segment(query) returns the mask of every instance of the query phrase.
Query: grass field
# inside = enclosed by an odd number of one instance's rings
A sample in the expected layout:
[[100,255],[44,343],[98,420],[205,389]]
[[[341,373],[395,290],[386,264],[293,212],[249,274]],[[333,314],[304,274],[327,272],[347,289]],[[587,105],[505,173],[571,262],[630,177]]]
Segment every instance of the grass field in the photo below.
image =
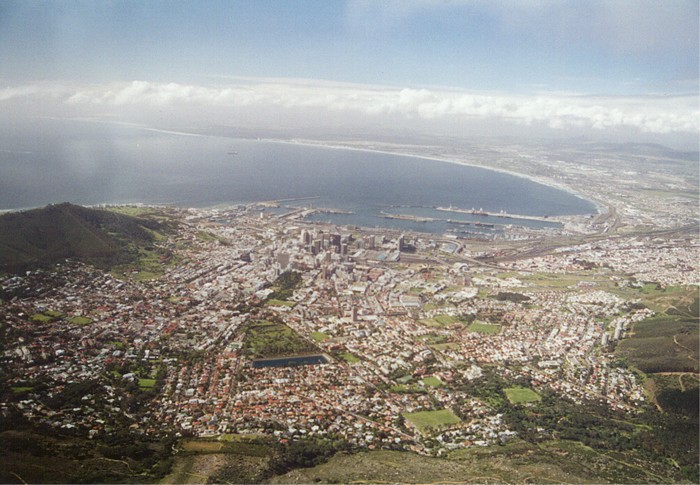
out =
[[405,419],[413,424],[421,433],[425,433],[431,429],[435,429],[461,422],[461,420],[449,409],[441,409],[443,410],[429,411],[423,411],[411,413],[404,413],[403,415]]
[[266,304],[270,306],[279,306],[292,307],[296,304],[295,303],[291,301],[286,301],[275,299],[271,299],[266,301]]
[[345,352],[341,354],[341,357],[348,363],[356,363],[361,361],[361,359],[355,355],[349,352]]
[[523,276],[519,278],[524,282],[527,282],[541,288],[554,289],[562,289],[576,286],[579,282],[593,279],[589,277],[583,278],[576,275],[571,275],[563,274],[539,272],[528,276]]
[[322,342],[328,339],[328,335],[322,332],[313,332],[309,335],[317,342]]
[[517,387],[509,388],[503,389],[508,399],[512,404],[516,404],[533,402],[540,401],[541,397],[537,393],[530,389]]
[[476,321],[468,326],[468,331],[488,335],[492,335],[500,333],[501,329],[500,325],[481,323],[483,322],[476,322]]
[[139,386],[143,389],[150,389],[154,387],[156,383],[156,379],[144,378],[139,378],[139,383],[138,381]]
[[438,323],[442,325],[449,325],[458,322],[459,320],[457,317],[449,315],[438,315],[433,318],[437,323]]
[[47,315],[45,314],[37,313],[35,314],[34,314],[30,317],[32,321],[39,323],[47,323],[51,322],[55,320],[55,318]]
[[447,342],[447,336],[443,335],[438,335],[434,333],[422,335],[416,338],[421,341],[427,345],[441,344]]
[[86,317],[80,316],[75,316],[68,319],[71,323],[78,325],[86,325],[92,323],[92,320]]
[[461,321],[459,318],[451,315],[438,315],[428,319],[423,319],[419,321],[422,324],[431,327],[443,327],[452,325]]
[[436,388],[444,386],[444,383],[438,378],[433,376],[429,376],[429,377],[424,378],[419,382],[422,382],[425,386],[432,387]]

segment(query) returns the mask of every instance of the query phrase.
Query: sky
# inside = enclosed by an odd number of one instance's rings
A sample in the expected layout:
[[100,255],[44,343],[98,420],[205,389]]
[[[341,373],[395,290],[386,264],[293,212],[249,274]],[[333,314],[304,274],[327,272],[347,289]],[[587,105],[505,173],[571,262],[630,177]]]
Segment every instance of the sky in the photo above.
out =
[[327,128],[359,134],[383,129],[403,133],[507,134],[567,137],[575,136],[616,137],[623,140],[665,142],[671,145],[697,148],[699,119],[698,102],[698,2],[681,0],[387,0],[111,1],[89,0],[74,1],[2,0],[0,4],[0,112],[0,117],[35,116],[94,117],[160,125],[248,125],[257,129],[306,128],[308,136]]

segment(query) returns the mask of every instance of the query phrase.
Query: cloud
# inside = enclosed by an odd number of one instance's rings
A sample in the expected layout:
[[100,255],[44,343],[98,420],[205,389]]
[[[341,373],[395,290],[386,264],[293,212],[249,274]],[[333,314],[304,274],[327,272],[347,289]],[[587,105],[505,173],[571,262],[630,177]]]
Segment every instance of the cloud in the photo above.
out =
[[225,85],[193,85],[139,81],[128,83],[84,86],[62,85],[34,85],[0,88],[0,107],[19,101],[34,106],[34,112],[55,110],[65,115],[118,117],[127,121],[164,110],[188,117],[191,126],[229,119],[233,121],[244,112],[249,118],[256,116],[275,130],[275,117],[319,125],[328,119],[359,126],[364,122],[395,127],[427,126],[432,123],[442,124],[496,122],[526,127],[544,127],[551,130],[584,130],[603,132],[616,129],[631,130],[639,134],[699,134],[700,116],[696,96],[587,96],[571,94],[543,93],[528,96],[503,93],[472,92],[455,90],[356,85],[318,81],[252,80],[248,79]]

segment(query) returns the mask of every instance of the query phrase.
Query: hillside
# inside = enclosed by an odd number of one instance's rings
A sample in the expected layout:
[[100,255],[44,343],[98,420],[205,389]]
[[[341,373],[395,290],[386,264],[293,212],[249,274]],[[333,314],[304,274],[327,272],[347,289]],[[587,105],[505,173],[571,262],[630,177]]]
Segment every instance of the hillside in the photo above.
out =
[[75,258],[102,264],[112,264],[129,261],[133,243],[146,244],[153,240],[153,231],[160,229],[161,223],[103,210],[92,209],[67,203],[63,203],[27,211],[5,214],[0,217],[0,270],[13,272],[39,265],[50,264],[68,258]]

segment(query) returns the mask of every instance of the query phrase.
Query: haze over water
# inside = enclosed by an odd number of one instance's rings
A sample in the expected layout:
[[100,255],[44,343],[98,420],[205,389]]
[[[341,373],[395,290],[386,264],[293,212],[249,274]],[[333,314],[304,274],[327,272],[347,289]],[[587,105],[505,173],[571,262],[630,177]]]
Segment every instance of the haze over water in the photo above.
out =
[[[7,130],[0,135],[0,209],[15,209],[68,201],[80,204],[124,203],[168,204],[186,207],[201,207],[270,200],[316,197],[296,204],[353,211],[353,216],[322,214],[316,218],[342,223],[412,228],[416,223],[378,218],[379,212],[397,206],[410,206],[415,209],[393,209],[400,213],[425,213],[425,207],[450,206],[537,216],[595,213],[595,205],[572,194],[519,177],[489,170],[405,156],[209,136],[192,136],[152,131],[137,127],[105,123],[41,120],[30,135],[22,129]],[[459,218],[443,213],[440,217]]]

